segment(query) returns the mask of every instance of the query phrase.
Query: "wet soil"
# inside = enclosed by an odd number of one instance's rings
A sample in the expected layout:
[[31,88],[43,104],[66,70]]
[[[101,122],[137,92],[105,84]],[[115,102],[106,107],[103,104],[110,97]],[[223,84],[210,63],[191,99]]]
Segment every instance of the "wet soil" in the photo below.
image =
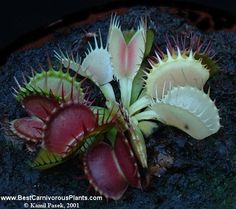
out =
[[[174,35],[192,32],[201,35],[208,40],[212,40],[212,47],[215,51],[220,69],[217,75],[210,79],[207,84],[211,89],[211,98],[216,99],[216,105],[220,110],[221,121],[222,127],[219,132],[201,141],[197,141],[178,130],[172,127],[161,125],[153,135],[146,140],[148,151],[148,160],[150,165],[155,164],[161,152],[173,158],[173,165],[160,175],[154,177],[149,188],[144,191],[129,188],[122,199],[118,201],[80,201],[80,208],[87,209],[99,208],[104,209],[140,209],[232,209],[236,208],[236,76],[236,33],[222,31],[205,33],[192,26],[187,24],[185,20],[171,15],[157,8],[136,7],[131,9],[125,14],[121,16],[122,27],[126,29],[137,25],[140,16],[148,15],[149,25],[155,32],[155,43],[159,48],[165,49],[165,34]],[[78,176],[83,175],[79,161],[71,161],[59,167],[43,172],[31,169],[29,163],[35,154],[28,151],[24,142],[13,136],[9,136],[2,130],[0,136],[0,195],[29,195],[33,194],[40,195],[96,195],[94,191],[87,192],[88,181],[78,180]],[[83,28],[76,26],[70,27],[68,31],[54,31],[55,40],[45,43],[41,48],[34,48],[12,53],[7,62],[0,70],[0,113],[1,121],[9,121],[27,115],[13,96],[11,87],[16,87],[14,76],[21,84],[22,80],[22,72],[26,75],[30,73],[30,66],[36,69],[47,68],[47,57],[50,57],[54,66],[59,66],[58,62],[53,56],[53,50],[57,50],[59,46],[62,50],[77,51],[82,55],[87,46],[86,40],[84,40],[84,30],[90,32],[96,32],[100,29],[105,42],[109,26],[110,16],[106,16],[100,20],[83,26]],[[23,201],[0,201],[0,208],[9,209],[18,209],[23,208]]]

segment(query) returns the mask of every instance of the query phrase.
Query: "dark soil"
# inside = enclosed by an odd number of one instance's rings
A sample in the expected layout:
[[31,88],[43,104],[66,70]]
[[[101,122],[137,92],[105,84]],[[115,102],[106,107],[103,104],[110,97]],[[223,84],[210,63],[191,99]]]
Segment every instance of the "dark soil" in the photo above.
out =
[[[215,58],[218,62],[220,69],[219,73],[209,80],[207,85],[211,86],[211,98],[216,98],[216,105],[220,110],[221,122],[223,126],[218,133],[202,141],[195,140],[175,128],[160,125],[157,131],[146,141],[148,149],[148,160],[150,165],[156,162],[159,154],[164,152],[173,157],[174,163],[166,172],[159,177],[154,177],[149,188],[144,191],[129,188],[122,199],[118,201],[80,201],[80,208],[85,209],[99,208],[104,209],[123,209],[127,208],[138,209],[229,209],[236,208],[236,46],[236,33],[220,32],[203,33],[196,28],[187,24],[184,19],[177,18],[156,8],[135,7],[129,10],[129,12],[121,17],[122,27],[128,29],[137,24],[140,16],[146,15],[150,18],[149,25],[155,32],[155,44],[164,49],[166,44],[164,38],[167,33],[173,35],[194,32],[212,41],[213,48],[217,54]],[[1,130],[0,137],[0,195],[29,195],[33,194],[40,195],[94,195],[94,192],[85,192],[89,182],[82,180],[78,180],[77,177],[83,175],[78,161],[72,161],[51,170],[43,172],[31,169],[28,164],[35,154],[28,151],[24,142],[15,137],[9,136]],[[1,120],[9,121],[27,115],[13,96],[11,86],[16,87],[14,76],[22,83],[22,72],[26,75],[30,73],[30,66],[38,70],[40,65],[47,69],[47,55],[51,58],[54,66],[59,66],[58,62],[53,56],[53,50],[57,50],[59,45],[62,50],[74,50],[79,49],[81,56],[88,45],[82,39],[85,31],[97,32],[99,27],[105,40],[109,26],[110,15],[103,19],[89,25],[84,25],[83,29],[78,27],[71,27],[70,32],[66,34],[61,31],[55,33],[55,41],[44,44],[41,48],[30,49],[12,54],[5,65],[0,68],[0,104]],[[0,201],[0,208],[9,209],[20,209],[24,206],[22,201]]]

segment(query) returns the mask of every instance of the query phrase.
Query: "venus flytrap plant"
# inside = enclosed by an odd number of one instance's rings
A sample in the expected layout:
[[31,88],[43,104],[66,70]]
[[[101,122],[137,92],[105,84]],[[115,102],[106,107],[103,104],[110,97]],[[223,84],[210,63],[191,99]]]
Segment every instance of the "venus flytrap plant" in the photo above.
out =
[[[147,29],[146,22],[142,20],[137,30],[138,31],[133,30],[124,32],[121,31],[120,24],[118,19],[115,15],[111,20],[107,42],[107,46],[103,47],[102,40],[100,34],[100,48],[96,37],[94,38],[95,44],[95,48],[91,46],[82,63],[77,63],[73,57],[66,56],[62,52],[60,56],[56,51],[55,56],[62,62],[65,67],[69,67],[73,70],[78,72],[79,74],[88,78],[94,82],[101,90],[108,101],[107,106],[110,109],[116,106],[120,111],[120,121],[123,125],[124,129],[129,129],[132,138],[131,143],[134,150],[143,167],[147,167],[146,147],[142,133],[138,126],[138,121],[147,118],[147,114],[140,115],[136,121],[135,116],[131,117],[129,108],[132,95],[133,85],[133,81],[138,72],[143,61],[146,44],[146,33]],[[122,106],[118,103],[115,97],[113,88],[109,82],[112,80],[112,75],[118,80],[120,89]],[[131,109],[135,113],[143,108],[136,105]],[[149,113],[148,119],[152,118],[154,118],[153,113],[151,118]],[[145,103],[144,108],[149,99],[145,99]],[[141,101],[140,104],[144,99],[144,97]],[[77,69],[81,68],[81,70]]]
[[[78,155],[83,155],[84,173],[95,190],[106,197],[116,200],[121,198],[129,185],[141,189],[140,177],[136,157],[144,168],[148,167],[145,140],[157,126],[157,121],[176,127],[180,129],[196,139],[203,139],[217,132],[220,126],[218,109],[210,98],[203,90],[205,84],[216,68],[216,64],[212,59],[212,54],[208,44],[204,44],[197,38],[197,43],[190,38],[190,45],[186,44],[185,39],[173,39],[175,46],[168,39],[166,53],[160,50],[156,51],[155,60],[148,59],[150,67],[147,67],[144,60],[149,53],[153,42],[153,33],[147,29],[146,21],[141,21],[137,30],[126,31],[122,32],[119,20],[115,15],[111,19],[107,42],[105,47],[99,32],[99,39],[94,36],[94,48],[89,42],[89,48],[83,60],[79,58],[78,54],[74,57],[62,52],[55,52],[55,57],[60,60],[63,66],[68,69],[65,73],[61,66],[58,71],[49,66],[49,70],[34,74],[21,86],[17,80],[19,90],[15,90],[15,95],[30,116],[14,120],[10,124],[10,128],[16,135],[29,141],[39,143],[42,148],[32,164],[33,167],[41,170],[50,168],[64,162],[68,159]],[[93,106],[91,102],[87,99],[88,93],[82,89],[81,84],[78,80],[77,73],[89,79],[98,86],[106,99],[106,107]],[[111,83],[114,77],[118,82],[121,96],[117,98]],[[75,77],[70,75],[69,68],[76,72]],[[105,140],[111,143],[104,143]]]
[[[220,119],[218,111],[213,101],[210,99],[209,94],[204,93],[203,88],[206,82],[210,78],[211,71],[215,71],[213,61],[211,60],[212,52],[209,47],[209,43],[204,46],[199,39],[194,36],[194,39],[198,41],[196,45],[191,39],[188,47],[185,41],[184,42],[175,48],[174,48],[168,40],[166,54],[162,51],[156,52],[156,62],[150,61],[151,69],[149,69],[145,83],[146,94],[153,98],[154,98],[150,108],[157,113],[157,120],[158,120],[168,125],[174,126],[184,131],[196,139],[203,139],[217,132],[220,127]],[[179,42],[176,40],[175,44]]]
[[156,56],[158,61],[157,63],[150,62],[151,66],[150,72],[147,73],[146,86],[147,95],[151,97],[156,97],[160,98],[162,96],[163,92],[166,93],[166,89],[165,86],[170,84],[173,86],[183,86],[188,85],[193,86],[197,88],[202,89],[209,77],[209,70],[202,65],[201,62],[195,59],[192,51],[188,52],[190,54],[182,53],[178,47],[176,52],[171,53],[167,47],[167,55],[162,60],[156,52]]
[[[77,74],[73,77],[71,77],[69,73],[67,67],[67,72],[63,72],[62,67],[61,65],[58,71],[52,68],[50,61],[49,63],[49,70],[42,70],[40,73],[36,73],[36,70],[32,69],[32,74],[29,78],[29,81],[26,81],[26,78],[24,78],[24,86],[21,86],[17,80],[15,81],[18,85],[18,90],[13,89],[17,100],[21,101],[29,95],[33,94],[31,93],[49,96],[52,94],[58,99],[62,96],[67,102],[71,97],[72,96],[75,100],[75,98],[79,99],[78,96],[83,99],[83,93],[81,87],[81,82],[77,82]],[[73,95],[70,94],[72,93]]]
[[[88,68],[88,70],[82,70],[93,82],[99,86],[107,100],[113,101],[113,105],[120,109],[120,123],[129,131],[131,140],[132,147],[136,155],[143,167],[147,167],[147,162],[146,149],[143,134],[148,135],[157,125],[149,120],[165,121],[160,116],[153,104],[161,101],[168,92],[168,89],[179,86],[192,86],[201,90],[209,78],[210,74],[207,63],[214,63],[211,60],[211,52],[208,44],[203,44],[197,37],[191,37],[189,47],[185,39],[173,39],[174,43],[180,46],[173,47],[170,40],[167,39],[167,45],[166,54],[162,51],[156,52],[156,60],[148,60],[151,67],[147,72],[140,66],[143,62],[145,52],[147,47],[146,42],[147,27],[145,21],[141,21],[140,25],[136,31],[134,30],[122,32],[119,20],[115,15],[111,19],[107,43],[107,47],[101,49],[98,46],[97,40],[95,37],[95,48],[90,47],[89,52],[82,63],[86,63],[82,69]],[[111,72],[118,82],[121,94],[121,106],[117,101],[114,95],[114,91],[109,83]],[[61,60],[65,66],[79,66],[79,64],[75,64],[73,59],[64,56],[60,56]],[[146,78],[142,87],[142,81],[145,73]],[[108,73],[108,78],[103,78],[105,73]],[[167,124],[174,125],[167,120]],[[87,64],[91,62],[94,66]],[[96,63],[99,67],[95,69]],[[106,85],[101,85],[103,81]],[[151,126],[148,129],[147,124]],[[100,41],[102,46],[101,36]]]
[[15,90],[16,98],[20,99],[22,106],[31,116],[13,120],[10,124],[10,128],[14,134],[30,142],[34,142],[40,144],[42,148],[42,152],[39,152],[32,166],[41,169],[46,169],[48,168],[64,162],[68,157],[86,151],[91,144],[97,139],[94,137],[105,132],[113,127],[113,116],[109,113],[104,114],[104,109],[91,108],[91,103],[87,99],[87,93],[81,89],[81,83],[77,81],[74,81],[75,77],[71,77],[68,72],[64,73],[61,68],[58,72],[50,67],[50,70],[39,73],[34,73],[34,77],[29,77],[29,81],[24,84],[24,86],[20,86],[18,91]]
[[[111,145],[100,141],[105,139],[108,132],[115,127],[115,120],[113,110],[109,111],[101,107],[91,106],[91,103],[85,99],[87,95],[84,92],[81,98],[80,94],[83,90],[79,88],[74,88],[73,82],[70,83],[72,87],[64,89],[64,82],[73,78],[66,73],[61,76],[61,72],[50,69],[50,73],[43,72],[37,73],[26,82],[24,87],[19,86],[19,90],[15,92],[18,99],[19,97],[23,107],[28,111],[31,116],[26,118],[16,119],[10,123],[11,130],[18,136],[28,141],[37,143],[42,147],[31,165],[34,169],[45,170],[65,162],[65,161],[78,155],[83,155],[83,161],[85,175],[94,189],[107,198],[111,198],[115,200],[120,199],[127,189],[129,185],[141,189],[141,181],[137,163],[128,141],[119,128],[117,126],[117,132],[114,136],[116,141]],[[49,85],[47,83],[49,80],[54,82]]]
[[113,69],[112,64],[110,60],[110,55],[107,49],[107,45],[104,48],[102,40],[100,32],[99,35],[99,39],[100,43],[98,43],[97,37],[94,36],[95,47],[93,48],[89,42],[89,49],[88,49],[84,59],[81,63],[81,58],[78,58],[78,53],[75,60],[73,56],[69,56],[67,52],[66,55],[61,51],[59,53],[55,51],[55,57],[61,61],[64,66],[64,67],[69,68],[83,76],[88,78],[96,84],[100,89],[108,101],[116,101],[116,100],[113,89],[110,83],[113,79]]
[[105,47],[104,48],[100,32],[100,47],[98,46],[98,42],[95,36],[94,39],[95,43],[95,47],[94,50],[90,44],[90,49],[87,53],[85,58],[81,64],[82,72],[84,71],[87,77],[89,77],[100,89],[103,93],[107,100],[112,102],[116,100],[113,89],[110,83],[113,79],[113,69],[112,65],[110,61],[110,55],[108,51],[107,50],[107,46]]
[[130,31],[126,32],[126,36],[121,30],[121,27],[118,19],[115,15],[111,20],[108,38],[108,49],[111,56],[111,63],[112,61],[114,75],[119,82],[120,89],[121,95],[121,100],[125,108],[128,109],[130,105],[131,96],[132,90],[132,86],[134,78],[141,66],[144,56],[146,40],[146,32],[147,28],[146,23],[142,20],[137,30],[138,31]]
[[142,80],[144,68],[141,65],[145,56],[147,56],[150,51],[153,41],[153,34],[150,30],[147,31],[147,22],[142,19],[137,30],[125,31],[123,33],[118,19],[115,15],[111,20],[108,37],[108,49],[111,54],[111,60],[113,67],[114,74],[119,83],[121,95],[122,108],[121,113],[126,120],[128,125],[128,130],[130,134],[130,141],[133,149],[142,166],[147,168],[147,158],[146,149],[143,132],[147,135],[150,135],[152,130],[157,126],[155,124],[147,122],[151,127],[147,129],[145,126],[140,129],[140,120],[144,125],[147,120],[156,119],[156,115],[154,111],[151,110],[139,112],[151,104],[151,99],[146,96],[140,96],[143,87]]
[[114,76],[118,81],[121,94],[122,109],[121,112],[126,119],[128,131],[129,131],[131,140],[130,141],[136,155],[140,162],[143,167],[147,167],[147,159],[146,148],[144,138],[142,133],[138,126],[138,121],[131,116],[130,111],[131,99],[132,97],[133,81],[139,70],[143,61],[146,44],[146,38],[147,26],[145,21],[141,20],[140,24],[137,30],[135,32],[134,30],[123,32],[121,30],[120,22],[116,16],[111,18],[111,19],[108,37],[108,50],[111,55],[111,60],[113,67]]
[[196,139],[203,139],[217,132],[220,127],[218,111],[213,101],[209,97],[209,95],[198,89],[193,87],[187,86],[179,86],[168,90],[167,94],[163,95],[161,99],[157,99],[152,105],[152,109],[157,113],[158,120],[168,125],[171,125],[176,127],[187,133],[191,136]]

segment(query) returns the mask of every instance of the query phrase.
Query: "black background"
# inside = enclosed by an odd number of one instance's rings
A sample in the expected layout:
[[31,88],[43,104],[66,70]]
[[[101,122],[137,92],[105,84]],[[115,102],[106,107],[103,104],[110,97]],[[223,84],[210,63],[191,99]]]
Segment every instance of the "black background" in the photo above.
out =
[[0,52],[9,50],[12,45],[19,45],[21,44],[19,40],[24,39],[28,39],[43,30],[51,23],[63,18],[69,21],[75,17],[78,19],[84,19],[89,13],[103,11],[109,8],[120,6],[126,6],[142,4],[149,4],[177,6],[181,8],[188,7],[197,7],[204,10],[208,8],[212,8],[219,12],[223,12],[236,16],[236,8],[234,5],[235,0],[220,0],[216,1],[210,0],[188,0],[178,1],[180,0],[164,1],[130,1],[108,0],[76,0],[58,1],[54,0],[42,1],[19,1],[7,0],[2,2],[0,17],[0,24],[1,28],[0,37]]

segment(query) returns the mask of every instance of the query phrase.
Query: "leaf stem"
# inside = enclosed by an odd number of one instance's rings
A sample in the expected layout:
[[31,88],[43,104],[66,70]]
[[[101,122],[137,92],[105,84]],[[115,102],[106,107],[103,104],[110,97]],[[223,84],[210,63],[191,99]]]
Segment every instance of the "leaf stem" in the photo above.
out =
[[137,112],[151,104],[151,100],[148,96],[144,96],[134,102],[129,108],[129,111],[130,115],[134,115]]
[[134,118],[135,116],[136,120],[140,121],[142,120],[146,120],[157,119],[157,115],[155,111],[149,110],[145,111],[144,111],[137,114],[133,116]]
[[119,81],[121,96],[121,100],[125,108],[128,110],[130,103],[131,98],[132,88],[133,79],[127,78],[129,77],[123,77],[125,78],[121,78]]

